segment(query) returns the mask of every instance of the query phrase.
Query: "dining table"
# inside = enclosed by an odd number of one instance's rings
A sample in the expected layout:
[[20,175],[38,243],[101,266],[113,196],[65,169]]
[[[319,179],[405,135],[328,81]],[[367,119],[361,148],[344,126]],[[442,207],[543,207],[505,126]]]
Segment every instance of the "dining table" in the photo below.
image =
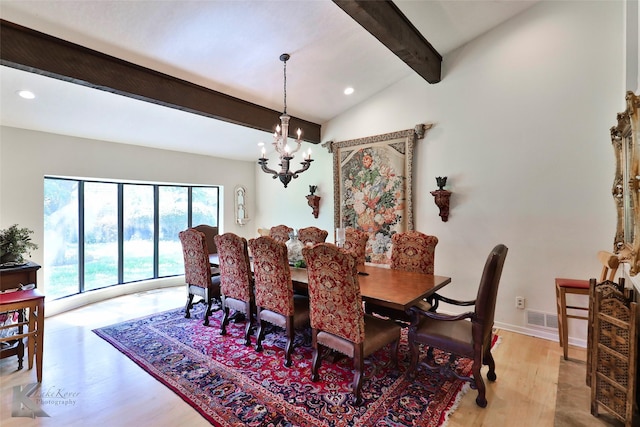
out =
[[[377,266],[369,264],[358,267],[358,279],[363,300],[377,305],[399,310],[405,311],[419,301],[432,295],[452,281],[450,277],[391,269],[385,266]],[[291,267],[291,276],[294,287],[300,289],[306,289],[308,285],[308,276],[306,268]],[[212,266],[219,266],[218,254],[211,254],[209,258]]]

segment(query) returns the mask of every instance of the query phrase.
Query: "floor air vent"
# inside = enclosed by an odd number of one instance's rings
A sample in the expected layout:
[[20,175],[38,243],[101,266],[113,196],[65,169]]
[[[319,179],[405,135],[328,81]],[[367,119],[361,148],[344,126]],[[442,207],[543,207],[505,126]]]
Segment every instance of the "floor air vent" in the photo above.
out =
[[539,312],[531,310],[526,311],[527,320],[527,324],[534,326],[544,327],[546,328],[557,329],[558,323],[557,315],[548,313]]

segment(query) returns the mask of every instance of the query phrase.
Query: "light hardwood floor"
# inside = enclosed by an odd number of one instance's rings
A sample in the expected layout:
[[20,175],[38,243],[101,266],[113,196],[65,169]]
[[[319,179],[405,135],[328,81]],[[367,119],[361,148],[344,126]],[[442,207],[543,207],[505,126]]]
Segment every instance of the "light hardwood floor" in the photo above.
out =
[[[209,425],[196,411],[109,344],[93,333],[92,329],[181,306],[185,300],[185,289],[181,287],[147,292],[116,298],[46,319],[43,382],[41,388],[43,402],[41,406],[49,416],[33,419],[11,416],[15,388],[36,382],[35,369],[18,371],[15,357],[0,360],[0,423],[1,427],[56,426],[155,426],[202,426]],[[500,330],[498,334],[502,340],[493,353],[496,361],[497,382],[487,384],[488,407],[483,409],[475,405],[476,391],[471,389],[461,400],[459,407],[450,419],[448,427],[485,426],[553,426],[558,373],[561,350],[558,343]],[[584,359],[584,350],[572,348],[569,356]]]

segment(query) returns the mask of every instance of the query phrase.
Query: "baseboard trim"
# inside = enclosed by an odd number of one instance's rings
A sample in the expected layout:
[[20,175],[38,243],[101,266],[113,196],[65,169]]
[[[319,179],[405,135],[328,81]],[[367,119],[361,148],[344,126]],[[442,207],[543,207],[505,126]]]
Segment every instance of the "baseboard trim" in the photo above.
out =
[[[494,327],[525,335],[531,336],[556,342],[560,342],[557,331],[553,331],[531,328],[514,325],[500,322],[494,322]],[[580,339],[569,337],[569,344],[577,347],[586,348],[587,344],[585,339]]]

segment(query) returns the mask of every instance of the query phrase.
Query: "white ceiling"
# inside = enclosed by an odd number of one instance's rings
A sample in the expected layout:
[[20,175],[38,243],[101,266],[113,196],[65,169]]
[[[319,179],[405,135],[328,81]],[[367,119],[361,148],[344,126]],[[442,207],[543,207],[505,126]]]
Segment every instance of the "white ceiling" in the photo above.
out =
[[[1,18],[146,67],[279,111],[283,108],[283,83],[281,53],[292,54],[287,66],[287,108],[291,115],[322,124],[412,73],[411,69],[330,0],[280,1],[271,0],[129,1],[98,0],[72,1],[67,0],[29,1],[0,0]],[[258,154],[257,142],[270,142],[270,134],[263,132],[10,68],[2,66],[0,70],[0,124],[67,135],[245,160],[254,160]],[[529,7],[537,1],[499,0],[442,1],[395,0],[397,5],[415,26],[443,56]],[[36,99],[28,101],[18,97],[15,91],[29,89],[36,93]],[[346,97],[342,91],[348,86],[354,87],[355,94]]]

